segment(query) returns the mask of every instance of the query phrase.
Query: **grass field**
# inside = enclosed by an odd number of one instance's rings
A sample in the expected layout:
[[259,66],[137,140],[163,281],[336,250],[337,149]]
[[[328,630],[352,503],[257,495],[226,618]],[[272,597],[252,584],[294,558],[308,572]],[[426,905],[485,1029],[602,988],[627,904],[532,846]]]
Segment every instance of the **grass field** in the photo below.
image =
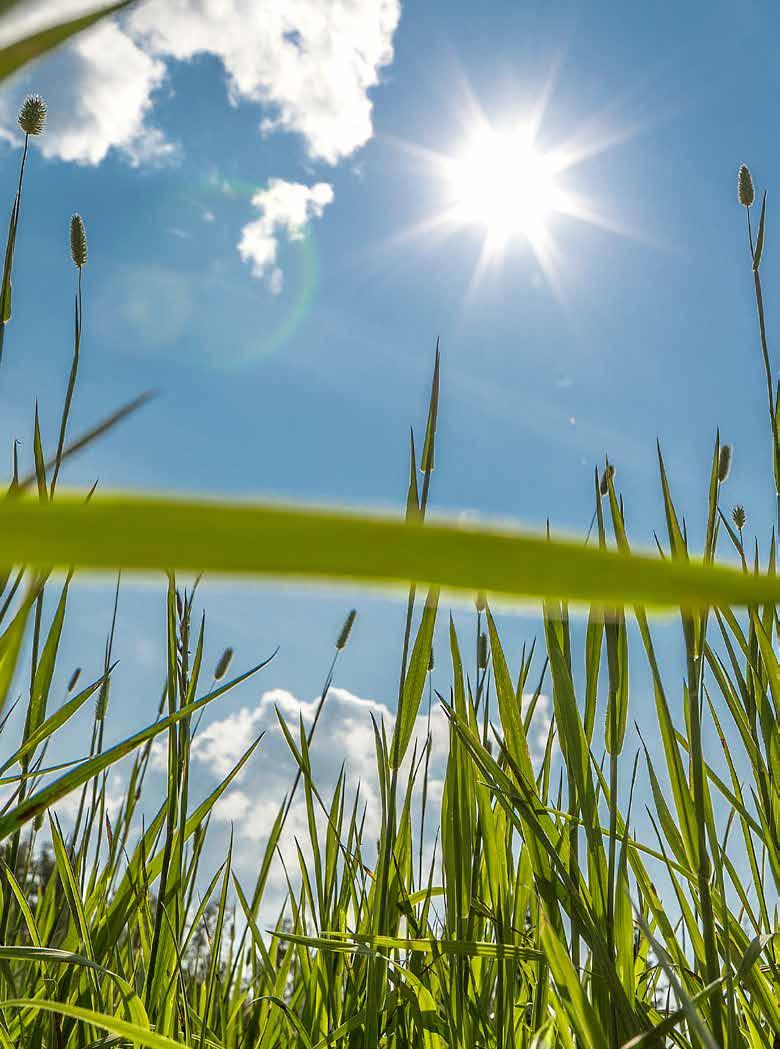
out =
[[[16,462],[0,512],[0,727],[3,732],[0,817],[0,1046],[53,1049],[122,1046],[270,1049],[274,1047],[513,1047],[524,1049],[681,1046],[702,1049],[780,1047],[780,621],[774,524],[780,524],[780,394],[768,351],[760,266],[765,244],[765,208],[743,166],[736,189],[748,226],[745,262],[754,275],[757,347],[765,372],[778,522],[749,522],[768,542],[747,546],[745,510],[724,502],[732,449],[715,439],[709,482],[704,550],[693,553],[658,449],[662,533],[655,556],[631,557],[617,475],[608,460],[594,470],[592,529],[576,542],[424,524],[433,475],[441,362],[437,351],[426,427],[412,443],[405,522],[255,505],[242,508],[61,491],[70,456],[109,431],[143,400],[131,401],[86,434],[70,434],[69,414],[78,378],[87,231],[78,215],[69,228],[75,296],[73,364],[65,380],[57,446],[44,450],[38,417],[33,421],[33,462]],[[207,869],[203,858],[211,811],[245,764],[263,753],[258,739],[210,796],[190,796],[190,749],[205,709],[261,668],[234,672],[229,649],[215,668],[203,666],[204,631],[193,588],[176,582],[175,569],[399,583],[414,577],[399,627],[400,682],[394,728],[373,724],[382,833],[366,841],[363,806],[342,775],[333,794],[323,796],[310,768],[318,723],[280,724],[297,768],[252,881],[239,881],[228,853],[218,870]],[[103,745],[113,664],[111,623],[102,675],[89,683],[74,675],[64,698],[52,692],[74,570],[51,570],[66,565],[167,571],[167,668],[157,720],[116,746]],[[19,115],[26,146],[11,214],[0,302],[0,353],[13,339],[12,289],[14,245],[23,217],[28,138],[45,132],[45,104],[32,97]],[[293,801],[304,798],[309,828],[274,929],[260,922],[270,874]],[[490,596],[542,598],[544,650],[504,651]],[[645,664],[665,768],[626,743],[632,703],[628,656]],[[449,725],[449,753],[440,811],[428,796],[430,740],[413,732],[428,699],[441,705]],[[648,607],[675,607],[686,658],[685,680],[662,664]],[[88,756],[51,768],[46,754],[65,723],[87,708],[94,711]],[[81,19],[0,51],[1,77],[89,23]],[[463,638],[448,621],[439,587],[470,595],[474,630]],[[529,749],[529,728],[542,695],[552,697],[552,717],[542,758]],[[144,790],[154,739],[167,740],[167,793]],[[119,760],[128,768],[120,811],[108,816],[107,774]],[[319,704],[321,710],[353,622],[351,615],[338,638]],[[432,667],[433,633],[448,638],[451,667]],[[60,825],[55,804],[67,795],[78,798],[76,819]],[[569,602],[588,620],[581,647],[570,626]],[[432,860],[424,839],[424,826],[439,828]],[[702,742],[714,729],[723,746],[714,754]],[[637,838],[637,809],[653,832]]]

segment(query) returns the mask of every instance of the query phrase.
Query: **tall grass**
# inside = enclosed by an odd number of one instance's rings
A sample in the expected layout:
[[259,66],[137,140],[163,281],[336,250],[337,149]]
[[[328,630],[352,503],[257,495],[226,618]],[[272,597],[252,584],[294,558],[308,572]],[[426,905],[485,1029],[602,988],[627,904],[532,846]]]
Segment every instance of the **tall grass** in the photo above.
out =
[[[56,450],[47,457],[36,416],[29,475],[17,462],[0,513],[5,561],[17,565],[0,578],[0,724],[6,756],[0,772],[0,1045],[54,1049],[128,1045],[162,1047],[436,1047],[756,1049],[780,1045],[780,680],[775,539],[762,559],[744,547],[745,511],[721,504],[731,454],[716,437],[709,480],[704,549],[696,566],[659,449],[660,508],[666,525],[659,558],[631,558],[625,510],[610,463],[594,472],[594,535],[586,546],[455,530],[425,522],[436,448],[440,361],[437,353],[420,463],[412,439],[405,523],[262,509],[118,502],[61,494],[57,480],[70,455],[111,428],[133,405],[74,439],[67,432],[79,365],[84,228],[74,221],[72,245],[77,274],[73,364],[65,387]],[[257,739],[209,797],[190,796],[191,746],[206,708],[263,668],[262,663],[228,679],[229,651],[212,674],[203,668],[204,632],[194,593],[169,569],[185,567],[424,580],[429,587],[409,590],[400,630],[397,714],[392,725],[373,724],[381,816],[378,843],[366,840],[364,808],[342,772],[330,797],[321,792],[312,771],[318,724],[355,615],[344,623],[311,724],[278,722],[297,769],[251,881],[238,880],[229,850],[218,870],[207,870],[205,849],[213,807],[264,742]],[[158,718],[116,746],[103,743],[114,665],[112,621],[102,674],[85,685],[74,676],[64,698],[52,694],[74,572],[54,575],[51,563],[113,565],[118,557],[131,567],[166,566],[166,666]],[[485,592],[542,595],[543,652],[530,646],[513,666]],[[304,800],[308,832],[274,929],[261,927],[271,870],[296,796]],[[764,205],[753,239],[750,173],[740,173],[739,198],[747,212],[761,355],[767,380],[773,464],[778,462],[778,398],[769,353],[759,267],[766,239]],[[430,738],[414,736],[425,694],[446,714],[450,747],[438,819],[428,793]],[[632,691],[628,659],[646,664],[663,762],[629,744]],[[682,685],[661,660],[646,603],[677,604],[686,670]],[[93,711],[89,755],[54,769],[45,758],[59,731],[90,703]],[[222,562],[199,530],[227,516],[223,540],[267,528],[262,564],[244,550]],[[440,614],[439,584],[476,593],[474,633],[466,642]],[[13,256],[25,170],[18,179],[3,281],[3,331],[8,323]],[[166,739],[168,768],[162,797],[145,790],[153,740]],[[551,695],[553,715],[541,759],[528,744],[541,694]],[[115,815],[107,813],[107,771],[120,759],[129,765],[127,790]],[[570,624],[568,601],[591,599],[582,646]],[[105,532],[132,511],[136,545]],[[433,666],[432,644],[436,631],[449,642],[450,666]],[[55,807],[68,794],[78,799],[74,821],[61,825]],[[22,718],[10,719],[5,700],[18,693]],[[440,830],[432,859],[425,847],[426,827]],[[172,541],[183,517],[190,523],[178,551]],[[712,729],[723,746],[713,755],[704,744]],[[644,838],[636,831],[638,807],[647,811]],[[301,560],[313,536],[320,546]]]

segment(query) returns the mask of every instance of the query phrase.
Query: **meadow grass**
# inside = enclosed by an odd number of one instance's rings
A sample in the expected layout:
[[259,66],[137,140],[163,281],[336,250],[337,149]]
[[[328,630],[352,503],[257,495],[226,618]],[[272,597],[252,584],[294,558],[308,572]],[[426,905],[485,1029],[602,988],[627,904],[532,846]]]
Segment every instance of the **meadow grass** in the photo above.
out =
[[[405,523],[259,507],[229,507],[60,493],[57,482],[68,459],[135,409],[137,400],[73,439],[68,421],[79,371],[86,229],[75,215],[70,229],[76,293],[73,354],[54,451],[47,457],[36,414],[29,474],[16,462],[0,513],[3,571],[0,581],[0,711],[4,758],[0,776],[0,1047],[305,1047],[514,1047],[524,1049],[681,1046],[690,1049],[780,1047],[780,668],[775,648],[780,626],[774,531],[764,561],[744,546],[745,511],[721,505],[732,452],[716,438],[709,481],[704,549],[695,559],[659,453],[661,501],[666,531],[656,558],[631,557],[623,505],[609,461],[594,472],[594,518],[587,542],[563,543],[475,530],[474,535],[425,522],[433,474],[441,363],[437,352],[420,462],[412,438]],[[400,666],[396,721],[373,724],[381,815],[378,842],[366,840],[364,805],[343,774],[325,797],[311,772],[317,729],[355,614],[343,625],[311,724],[278,722],[297,769],[250,881],[237,878],[230,848],[219,870],[206,870],[204,852],[213,808],[264,742],[256,740],[210,796],[193,799],[190,789],[191,744],[206,710],[263,666],[232,675],[229,649],[211,674],[203,668],[204,624],[195,611],[196,590],[177,583],[174,567],[381,580],[418,579],[431,585],[409,588],[398,644]],[[73,674],[64,699],[52,695],[74,570],[55,575],[47,564],[166,568],[166,667],[157,720],[112,747],[103,742],[114,663],[115,607],[101,675],[86,684]],[[766,238],[764,198],[753,234],[753,184],[745,167],[738,174],[738,200],[745,208],[768,403],[774,491],[780,493],[778,396],[768,350],[760,268]],[[488,597],[500,593],[542,596],[543,652],[530,646],[511,667]],[[262,926],[271,872],[294,801],[303,799],[309,830],[274,929]],[[45,108],[33,99],[19,117],[26,144],[11,215],[2,286],[1,348],[12,353],[12,278],[30,136],[45,132]],[[626,746],[631,700],[628,655],[645,663],[664,767]],[[449,749],[441,810],[435,813],[428,791],[431,737],[414,737],[425,693],[447,716]],[[647,603],[677,607],[687,673],[682,688],[661,660]],[[92,708],[90,753],[55,769],[46,754],[64,725]],[[474,636],[465,641],[439,613],[440,584],[474,595]],[[0,77],[84,26],[83,19],[0,51]],[[257,563],[245,542],[231,563],[219,562],[212,527],[227,514],[227,538],[252,535],[272,551]],[[551,695],[553,715],[541,758],[528,746],[531,723],[543,693]],[[166,791],[144,791],[156,738],[167,741]],[[107,773],[119,760],[127,763],[127,786],[117,813],[108,815]],[[590,603],[581,647],[569,621],[569,600]],[[434,631],[449,639],[450,668],[432,667]],[[78,799],[74,821],[60,825],[55,806],[68,795]],[[191,544],[183,563],[171,538],[188,522]],[[636,807],[646,805],[652,836],[637,837]],[[135,545],[115,525],[133,510]],[[713,729],[722,746],[712,755],[702,742]],[[321,551],[306,563],[302,551],[315,536]],[[432,859],[425,845],[432,827],[440,829]]]

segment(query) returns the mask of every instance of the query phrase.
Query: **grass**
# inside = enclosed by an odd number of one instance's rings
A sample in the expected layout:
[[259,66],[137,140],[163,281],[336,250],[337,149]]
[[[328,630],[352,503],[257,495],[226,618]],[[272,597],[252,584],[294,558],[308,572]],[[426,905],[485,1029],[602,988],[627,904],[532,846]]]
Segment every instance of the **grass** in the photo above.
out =
[[[75,439],[67,431],[79,366],[81,275],[87,252],[76,233],[77,300],[73,356],[54,453],[47,457],[36,416],[30,474],[16,466],[0,511],[0,698],[4,759],[0,776],[0,1045],[77,1049],[127,1045],[213,1049],[432,1047],[756,1049],[780,1045],[780,682],[775,536],[762,563],[745,548],[743,516],[720,505],[730,457],[716,438],[710,475],[704,550],[695,559],[658,450],[664,533],[657,558],[632,556],[614,470],[606,463],[595,475],[593,536],[585,545],[424,523],[433,473],[440,363],[437,359],[419,467],[412,442],[405,523],[267,506],[229,507],[60,492],[57,479],[71,456],[125,417],[135,402]],[[259,738],[208,798],[190,796],[191,744],[205,709],[263,668],[261,664],[228,678],[228,652],[213,675],[203,668],[204,624],[174,571],[195,569],[418,582],[408,592],[401,637],[397,716],[393,726],[374,724],[381,830],[377,844],[366,840],[363,806],[341,775],[331,796],[323,796],[311,771],[318,723],[354,616],[340,633],[312,725],[279,723],[297,769],[251,883],[237,879],[230,850],[218,870],[206,870],[204,854],[212,809],[243,767],[263,752]],[[116,746],[103,744],[113,668],[113,623],[109,624],[103,673],[88,684],[73,679],[63,699],[52,694],[74,572],[53,573],[53,564],[167,569],[167,665],[158,718]],[[512,667],[484,592],[543,598],[543,653],[531,646]],[[295,797],[304,801],[310,839],[301,845],[284,907],[271,931],[259,924],[272,866]],[[759,323],[758,346],[766,372],[773,463],[779,462],[777,393],[768,350],[760,265],[766,237],[764,205],[752,238],[753,190],[740,173]],[[652,689],[662,764],[626,747],[632,695],[628,656],[643,660]],[[441,704],[450,731],[445,787],[438,815],[427,792],[431,741],[414,733],[425,696]],[[684,683],[660,661],[647,604],[677,607],[686,665]],[[66,722],[92,709],[89,755],[57,768],[47,766],[47,752]],[[476,593],[474,637],[465,642],[439,613],[439,585]],[[23,171],[14,200],[2,286],[3,350],[11,352],[13,255],[21,214]],[[0,52],[0,76],[82,26],[70,24]],[[553,715],[543,756],[536,760],[527,742],[542,691],[552,696]],[[168,771],[164,796],[145,793],[152,742],[167,739]],[[107,772],[120,760],[128,764],[128,786],[117,813],[107,816]],[[582,651],[570,626],[569,602],[576,599],[588,610]],[[434,631],[449,639],[450,667],[432,667]],[[60,826],[55,804],[68,794],[79,799],[74,823]],[[11,740],[10,700],[17,694],[22,733]],[[429,862],[424,826],[439,828],[439,845]],[[647,807],[648,840],[637,837],[637,806]],[[723,746],[716,756],[702,742],[713,729]]]

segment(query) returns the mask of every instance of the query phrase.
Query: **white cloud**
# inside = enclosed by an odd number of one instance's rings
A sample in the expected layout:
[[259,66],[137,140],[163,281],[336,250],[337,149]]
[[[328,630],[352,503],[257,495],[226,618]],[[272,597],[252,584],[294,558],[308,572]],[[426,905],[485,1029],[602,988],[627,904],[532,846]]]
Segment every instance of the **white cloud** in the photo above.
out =
[[321,217],[325,208],[333,199],[333,190],[329,184],[322,182],[310,186],[271,178],[266,189],[259,190],[252,199],[253,206],[260,212],[259,218],[244,226],[238,246],[239,254],[243,260],[251,265],[253,275],[259,278],[265,278],[272,293],[278,294],[283,288],[283,274],[277,263],[279,238],[280,234],[290,241],[302,240],[307,223],[312,219]]
[[[134,165],[173,159],[178,147],[150,122],[156,93],[166,80],[169,59],[185,61],[200,55],[215,55],[224,68],[231,103],[250,102],[260,107],[259,126],[263,136],[279,129],[301,135],[309,158],[334,166],[364,145],[373,136],[371,91],[393,58],[393,38],[401,13],[400,0],[233,0],[146,0],[121,20],[100,23],[36,65],[0,101],[0,137],[19,145],[15,117],[25,90],[34,89],[47,97],[50,111],[46,134],[37,142],[46,156],[82,164],[98,164],[114,149]],[[310,186],[274,179],[253,198],[261,217],[243,227],[238,252],[275,295],[283,289],[283,274],[276,262],[279,234],[296,241],[309,220],[319,217],[334,195],[325,181]],[[0,24],[0,43],[92,9],[91,0],[34,0]]]
[[159,130],[148,123],[154,94],[166,77],[165,63],[142,50],[116,23],[107,22],[84,34],[40,65],[0,101],[0,126],[4,138],[19,141],[14,119],[25,90],[32,87],[46,98],[49,110],[46,133],[37,141],[44,155],[79,164],[99,164],[113,147],[134,165],[169,159],[175,154],[175,148]]
[[392,39],[400,17],[400,0],[288,0],[283,5],[276,0],[149,0],[133,13],[128,23],[154,53],[186,61],[199,54],[212,54],[220,59],[226,71],[231,101],[248,100],[271,108],[260,124],[264,132],[280,128],[302,135],[311,158],[334,164],[366,143],[372,134],[371,103],[367,92],[378,83],[380,70],[393,60]]
[[[334,165],[364,145],[372,135],[372,104],[367,92],[378,84],[381,70],[393,60],[392,40],[400,17],[400,0],[289,0],[284,5],[275,0],[147,0],[123,20],[101,23],[34,67],[36,89],[48,97],[52,106],[52,122],[42,145],[47,154],[84,163],[99,163],[113,146],[136,162],[168,155],[173,147],[146,122],[154,92],[165,78],[165,59],[189,60],[204,53],[218,57],[225,71],[231,102],[248,101],[264,108],[259,127],[264,134],[279,128],[302,135],[309,157]],[[0,43],[93,8],[91,0],[38,0],[3,20],[0,30]],[[0,117],[5,138],[12,129],[15,108],[5,107]]]
[[[223,798],[216,816],[221,820],[236,822],[239,835],[255,840],[266,838],[297,770],[276,715],[278,710],[299,746],[299,722],[308,731],[315,717],[319,698],[304,702],[282,688],[264,693],[255,708],[245,707],[211,723],[197,734],[192,746],[192,759],[209,770],[215,779],[225,777],[256,738],[264,732],[257,755],[239,774],[240,787],[232,787]],[[343,765],[353,788],[358,782],[367,807],[367,837],[379,831],[379,816],[374,733],[372,722],[383,723],[390,739],[396,717],[386,705],[357,696],[344,689],[332,686],[320,717],[311,751],[313,778],[324,799],[329,799]],[[434,702],[430,719],[431,740],[429,798],[440,799],[449,748],[449,723],[438,703]],[[542,759],[550,725],[550,700],[542,694],[536,706],[528,744],[535,764]],[[428,733],[427,707],[422,704],[403,769],[404,782],[416,740],[418,760]],[[154,765],[165,768],[165,742],[156,745]],[[301,791],[290,813],[304,812]],[[524,712],[530,697],[523,696]]]

